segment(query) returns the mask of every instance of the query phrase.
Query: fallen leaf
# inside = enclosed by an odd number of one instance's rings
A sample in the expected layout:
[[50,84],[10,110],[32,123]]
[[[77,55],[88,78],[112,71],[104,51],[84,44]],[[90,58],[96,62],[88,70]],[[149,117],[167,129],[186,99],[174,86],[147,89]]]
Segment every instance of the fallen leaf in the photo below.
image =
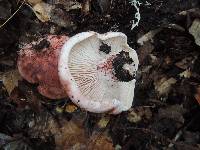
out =
[[131,111],[128,115],[127,119],[129,122],[136,123],[141,121],[142,120],[141,116],[136,113],[137,112]]
[[3,83],[9,95],[10,95],[14,88],[18,86],[18,81],[21,80],[22,80],[22,78],[19,73],[18,70],[11,70],[13,71],[9,71],[3,74],[3,78],[2,76]]
[[178,14],[181,15],[185,16],[189,14],[193,14],[193,16],[199,17],[200,15],[200,9],[198,8],[194,8],[184,11],[182,11]]
[[53,133],[56,134],[55,139],[56,144],[57,146],[64,147],[64,149],[73,149],[71,148],[79,146],[81,147],[85,147],[87,139],[86,135],[85,134],[83,126],[79,126],[78,124],[73,122],[74,121],[68,121],[70,122],[65,122],[65,123],[61,129],[61,133]]
[[56,5],[57,4],[58,4],[63,6],[66,11],[69,11],[75,9],[81,9],[82,7],[81,3],[80,3],[75,0],[66,0],[68,1],[64,0],[56,0],[54,1]]
[[67,104],[65,108],[65,111],[69,113],[71,113],[77,110],[79,108],[77,106],[71,103],[69,104]]
[[159,80],[155,82],[154,81],[155,89],[159,94],[161,96],[162,95],[166,95],[170,92],[172,85],[176,83],[178,81],[176,79],[172,78],[166,79],[168,78],[164,77]]
[[72,19],[69,13],[63,10],[64,9],[57,8],[53,8],[50,12],[50,22],[52,22],[58,25],[58,26],[65,27],[65,28],[72,27],[74,25],[72,21]]
[[138,39],[137,42],[138,44],[142,45],[146,42],[148,41],[152,42],[153,41],[153,37],[159,32],[163,29],[160,28],[158,29],[152,30],[147,33]]
[[68,121],[63,118],[59,118],[55,119],[50,113],[43,111],[37,115],[31,116],[29,122],[28,121],[29,128],[28,133],[30,137],[40,137],[44,139],[44,141],[46,137],[53,136],[55,141],[56,149],[71,149],[75,148],[78,149],[85,148],[89,139],[90,138],[86,136],[84,129],[83,122],[82,123],[83,117],[81,121],[76,121],[72,119]]
[[93,134],[93,136],[89,138],[91,139],[88,145],[88,150],[114,150],[113,144],[111,138],[105,133],[101,134]]
[[129,110],[131,111],[128,115],[127,119],[131,122],[135,123],[139,122],[143,119],[144,120],[150,120],[152,116],[152,113],[149,107],[137,107],[135,108],[131,109],[133,110]]
[[49,21],[51,16],[50,17],[50,13],[54,7],[54,6],[51,5],[43,2],[39,3],[37,3],[37,4],[33,6],[33,10],[35,14],[40,21],[45,22]]
[[72,21],[72,17],[71,19],[70,13],[60,8],[57,8],[56,5],[52,5],[47,3],[42,2],[35,4],[32,8],[34,12],[38,19],[43,22],[47,22],[49,21],[54,23],[58,25],[59,26],[64,27],[66,28],[71,27],[75,24]]
[[139,61],[141,63],[143,63],[146,57],[153,51],[154,47],[150,42],[146,42],[146,43],[142,45],[144,46],[142,46],[138,49]]
[[61,113],[63,113],[63,107],[57,106],[56,108],[56,112]]
[[178,75],[181,77],[184,78],[190,78],[192,74],[192,72],[191,71],[187,69],[188,70],[186,70]]
[[82,12],[86,14],[88,14],[90,10],[90,1],[92,0],[84,0],[84,2],[82,4]]
[[98,125],[99,128],[105,128],[109,122],[110,121],[110,117],[108,116],[103,116],[99,121],[97,125]]
[[195,19],[192,24],[190,28],[189,29],[189,33],[192,34],[195,40],[195,42],[199,47],[200,45],[200,19]]
[[192,144],[196,145],[194,144],[198,143],[200,137],[200,133],[198,132],[184,131],[183,133],[184,143]]
[[27,0],[27,2],[33,6],[43,1],[41,0]]
[[187,57],[185,58],[180,61],[175,63],[176,66],[182,69],[187,69],[191,64],[191,62],[195,59],[192,57]]

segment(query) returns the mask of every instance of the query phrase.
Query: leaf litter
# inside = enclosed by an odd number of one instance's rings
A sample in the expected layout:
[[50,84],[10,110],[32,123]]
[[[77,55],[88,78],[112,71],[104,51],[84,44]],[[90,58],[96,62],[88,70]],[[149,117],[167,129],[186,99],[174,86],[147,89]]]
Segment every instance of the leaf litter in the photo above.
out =
[[[105,7],[103,3],[107,1],[87,1],[84,6],[82,1],[66,1],[58,0],[54,1],[28,0],[15,17],[8,22],[1,31],[0,42],[0,69],[1,73],[0,92],[0,120],[1,124],[0,131],[0,145],[5,149],[9,147],[24,149],[135,149],[160,149],[164,148],[189,149],[198,149],[200,133],[199,125],[200,115],[199,108],[200,96],[199,92],[200,80],[199,59],[200,55],[198,41],[198,33],[196,36],[193,31],[197,26],[193,28],[200,16],[198,2],[194,0],[180,2],[176,0],[164,3],[157,0],[149,1],[150,5],[146,5],[146,1],[141,0],[137,5],[141,17],[138,26],[131,30],[135,16],[137,9],[127,1],[115,0]],[[138,73],[133,108],[116,116],[100,114],[92,114],[84,111],[71,104],[69,99],[63,99],[56,101],[52,101],[38,94],[35,86],[21,80],[15,72],[17,52],[22,44],[49,33],[70,35],[89,30],[93,30],[103,33],[109,31],[120,31],[127,34],[130,46],[137,50],[141,64]],[[6,7],[13,12],[16,8],[15,2],[6,1]],[[1,21],[11,15],[10,11],[0,16]],[[36,17],[33,11],[35,6],[40,12]],[[0,0],[1,3],[6,0]]]

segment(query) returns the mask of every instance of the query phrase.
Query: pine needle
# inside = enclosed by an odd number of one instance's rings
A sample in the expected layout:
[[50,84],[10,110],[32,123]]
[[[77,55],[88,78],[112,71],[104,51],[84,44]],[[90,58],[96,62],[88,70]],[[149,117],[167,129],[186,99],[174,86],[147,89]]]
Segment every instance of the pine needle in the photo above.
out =
[[7,20],[1,25],[0,24],[0,29],[13,18],[15,14],[19,11],[25,2],[25,0],[24,0],[19,7]]

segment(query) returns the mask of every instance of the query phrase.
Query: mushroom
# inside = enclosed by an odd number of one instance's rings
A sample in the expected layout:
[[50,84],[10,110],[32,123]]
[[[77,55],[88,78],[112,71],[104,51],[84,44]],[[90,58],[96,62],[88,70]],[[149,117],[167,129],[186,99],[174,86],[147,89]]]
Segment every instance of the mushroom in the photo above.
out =
[[[108,112],[113,114],[117,114],[121,112],[129,109],[132,105],[134,94],[135,83],[136,81],[135,77],[139,62],[136,52],[127,45],[127,38],[125,34],[118,32],[109,32],[105,34],[99,34],[95,32],[82,32],[68,39],[69,38],[63,36],[58,43],[59,46],[53,46],[51,39],[50,41],[50,48],[46,48],[40,52],[34,52],[30,46],[27,46],[21,50],[18,62],[18,67],[23,77],[30,82],[35,83],[39,83],[39,92],[44,95],[50,98],[54,98],[69,97],[75,104],[88,111],[98,113]],[[29,77],[25,77],[26,72],[22,70],[28,70],[30,67]],[[30,57],[33,57],[36,61],[30,61]],[[62,46],[64,39],[66,40],[65,44]],[[31,56],[29,56],[29,52],[31,48]],[[34,62],[36,67],[32,67]],[[28,59],[29,66],[26,64]],[[50,84],[46,82],[50,80]],[[25,67],[20,67],[25,64]],[[42,68],[44,69],[38,69],[37,67]],[[60,93],[58,91],[60,87]],[[50,90],[55,88],[55,90]]]

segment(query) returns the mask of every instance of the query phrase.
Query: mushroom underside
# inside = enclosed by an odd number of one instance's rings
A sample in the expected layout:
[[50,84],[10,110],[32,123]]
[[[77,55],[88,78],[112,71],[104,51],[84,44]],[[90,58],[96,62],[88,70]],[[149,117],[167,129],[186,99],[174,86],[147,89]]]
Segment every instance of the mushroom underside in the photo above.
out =
[[[62,84],[67,88],[67,93],[74,103],[87,110],[94,112],[100,112],[111,111],[111,113],[118,113],[122,111],[128,110],[132,105],[134,95],[135,81],[135,77],[138,65],[138,61],[136,52],[127,45],[127,41],[125,35],[121,33],[115,33],[110,37],[109,33],[101,35],[93,32],[89,32],[84,35],[79,34],[73,37],[64,45],[61,52],[64,57],[61,56],[59,63],[59,68],[61,83],[64,83],[67,79],[69,83],[71,83],[70,87],[66,84]],[[64,72],[68,77],[63,78]],[[68,57],[64,58],[65,52]],[[61,59],[65,63],[61,63]],[[70,45],[70,42],[75,44]]]

